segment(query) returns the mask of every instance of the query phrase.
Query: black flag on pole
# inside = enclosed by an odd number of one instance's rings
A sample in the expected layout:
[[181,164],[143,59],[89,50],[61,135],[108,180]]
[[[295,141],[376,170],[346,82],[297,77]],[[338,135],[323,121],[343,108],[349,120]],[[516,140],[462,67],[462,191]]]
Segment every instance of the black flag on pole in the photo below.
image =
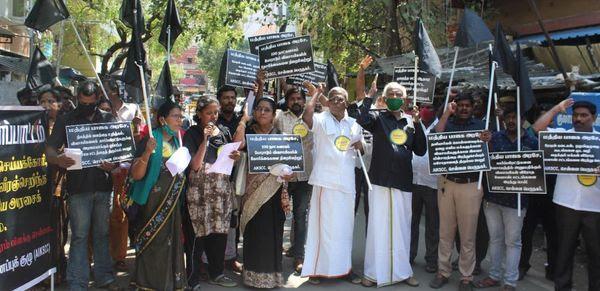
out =
[[[174,0],[168,0],[166,10],[159,37],[159,43],[163,45],[167,49],[172,49],[175,42],[178,37],[183,31],[178,11]],[[168,35],[170,30],[170,36]]]
[[70,15],[63,1],[61,0],[37,0],[26,18],[24,23],[27,27],[43,32],[51,26],[60,21],[67,19]]
[[511,49],[506,40],[501,24],[498,22],[496,26],[495,45],[493,51],[493,58],[502,68],[504,72],[512,76],[514,76],[516,69],[516,64]]
[[526,64],[524,59],[520,47],[520,45],[517,41],[516,56],[516,69],[513,78],[516,84],[520,87],[521,113],[524,114],[530,110],[536,102],[533,91],[532,86]]
[[463,16],[460,22],[458,30],[456,34],[455,42],[455,46],[462,47],[473,47],[480,43],[487,41],[493,41],[494,38],[491,32],[482,19],[473,11],[469,9],[465,8]]
[[26,84],[26,88],[30,89],[34,89],[39,87],[45,84],[53,84],[54,80],[56,77],[56,72],[49,61],[46,58],[38,46],[36,46],[32,56],[29,68],[28,73]]
[[441,77],[441,71],[442,69],[440,60],[435,49],[421,20],[417,18],[414,34],[415,52],[419,59],[419,69],[429,72],[437,77]]
[[336,70],[334,65],[329,58],[327,61],[326,77],[327,89],[330,90],[335,87],[339,87],[339,76]]
[[123,0],[120,10],[120,20],[128,27],[134,29],[137,27],[139,33],[141,34],[145,33],[145,21],[144,21],[142,8],[140,0]]
[[226,79],[227,61],[228,49],[225,49],[225,50],[222,57],[222,61],[220,67],[218,79],[217,84],[217,88],[220,88],[225,85]]
[[[127,58],[122,77],[122,81],[129,85],[136,87],[141,88],[141,79],[138,67],[138,64],[142,66],[145,73],[146,69],[146,53],[143,44],[142,36],[144,29],[143,25],[144,23],[144,19],[141,11],[141,7],[138,0],[124,0],[121,9],[122,15],[127,17],[121,19],[126,23],[133,24],[131,40],[129,44]],[[124,9],[127,7],[137,7],[140,9],[132,9],[131,14],[127,13],[123,14]]]
[[169,98],[173,95],[174,91],[172,83],[172,80],[170,71],[170,67],[168,61],[165,61],[160,75],[158,81],[156,88],[156,91],[157,95],[165,98]]

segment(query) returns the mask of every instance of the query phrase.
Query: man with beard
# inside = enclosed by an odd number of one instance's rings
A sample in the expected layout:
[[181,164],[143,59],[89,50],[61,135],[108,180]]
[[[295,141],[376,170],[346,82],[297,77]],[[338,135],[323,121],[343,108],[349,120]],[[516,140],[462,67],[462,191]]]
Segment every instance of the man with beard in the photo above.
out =
[[[70,290],[87,290],[90,273],[87,253],[88,239],[88,234],[92,229],[94,258],[94,271],[95,286],[102,288],[113,288],[115,280],[109,249],[109,229],[110,201],[112,188],[111,171],[116,168],[116,164],[106,162],[97,167],[92,167],[79,170],[72,170],[67,172],[68,207],[70,216],[71,234],[69,257],[67,268],[67,280],[70,286]],[[47,162],[66,169],[76,162],[63,154],[58,155],[57,150],[67,145],[66,132],[66,126],[72,125],[114,122],[114,117],[109,113],[100,111],[97,107],[99,99],[98,88],[96,84],[90,81],[85,81],[78,87],[78,107],[73,111],[58,117],[52,133],[48,138],[46,152]]]
[[284,134],[292,134],[301,135],[304,155],[304,172],[296,173],[295,177],[288,182],[288,192],[293,200],[293,228],[294,238],[289,252],[294,256],[294,269],[297,273],[301,273],[304,255],[304,246],[306,238],[306,232],[307,222],[306,220],[312,187],[308,183],[312,168],[312,159],[313,137],[308,127],[302,118],[306,101],[305,95],[298,88],[289,88],[284,95],[287,106],[287,111],[279,111],[275,119],[275,128]]
[[234,111],[236,104],[237,97],[237,93],[234,87],[229,86],[225,85],[220,88],[217,92],[217,98],[220,104],[221,110],[218,117],[217,124],[225,126],[229,129],[231,134],[234,135],[236,130],[236,128],[239,123],[241,116]]
[[[447,283],[452,272],[451,257],[457,229],[460,234],[461,244],[459,259],[459,270],[461,274],[461,279],[458,290],[472,290],[473,273],[475,266],[475,242],[478,219],[483,194],[481,190],[477,188],[479,172],[467,172],[469,173],[448,174],[440,176],[438,180],[438,203],[440,219],[438,253],[438,272],[435,278],[430,283],[430,288],[439,289]],[[473,107],[474,103],[472,95],[466,92],[460,92],[447,107],[434,129],[435,132],[448,132],[484,130],[485,126],[484,122],[473,117]]]
[[[554,191],[553,201],[555,205],[558,241],[558,247],[554,273],[555,290],[571,290],[572,284],[573,260],[578,243],[578,237],[582,235],[587,254],[588,270],[588,290],[600,290],[600,184],[598,180],[599,170],[593,175],[570,175],[558,174]],[[568,107],[573,107],[572,123],[573,127],[568,132],[598,132],[593,129],[597,116],[597,108],[593,103],[586,101],[575,101],[571,98],[564,100],[540,117],[532,127],[536,132],[545,131],[566,131],[561,128],[552,129],[547,127],[559,112],[565,112]]]

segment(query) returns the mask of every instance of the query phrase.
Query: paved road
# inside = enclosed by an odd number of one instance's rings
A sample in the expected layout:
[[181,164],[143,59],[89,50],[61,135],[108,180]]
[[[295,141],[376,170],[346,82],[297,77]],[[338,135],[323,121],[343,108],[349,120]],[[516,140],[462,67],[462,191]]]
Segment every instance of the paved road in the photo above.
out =
[[[284,266],[286,282],[285,289],[315,290],[364,290],[365,287],[340,280],[323,280],[320,285],[313,285],[308,283],[306,279],[292,273],[292,259],[284,257]],[[549,291],[553,290],[553,283],[545,279],[543,271],[544,270],[545,254],[540,246],[535,248],[532,260],[532,267],[525,279],[519,282],[518,288],[521,290],[534,291]],[[421,232],[421,240],[419,246],[419,253],[413,268],[416,277],[420,282],[420,287],[411,287],[401,284],[385,287],[387,289],[397,288],[403,290],[433,290],[428,285],[429,281],[433,278],[433,274],[425,272],[424,250],[423,229],[424,218],[422,219]],[[361,275],[363,271],[363,262],[365,242],[365,216],[360,210],[356,218],[354,236],[353,259],[354,270],[357,274]],[[583,265],[578,262],[575,267],[574,273],[575,289],[584,290],[587,288],[587,281],[585,277],[587,272]],[[235,288],[225,288],[211,285],[207,283],[201,283],[202,290],[249,290],[251,289],[243,286],[239,274],[229,273],[230,276],[238,280],[239,286]],[[459,274],[455,271],[448,284],[443,289],[437,289],[443,291],[452,290],[457,290]],[[129,276],[127,272],[122,272],[118,274],[118,283],[124,290],[128,286]],[[128,263],[131,270],[133,267],[133,252],[130,250],[128,258]],[[287,240],[289,232],[289,220],[286,224],[286,241],[284,247],[289,247],[289,240]],[[541,236],[537,236],[534,243],[539,246],[543,244]],[[484,271],[488,269],[489,263],[487,258],[483,263],[483,267]],[[65,285],[57,287],[57,290],[67,290]],[[581,254],[577,254],[576,261],[582,261]],[[485,276],[485,273],[479,277]]]

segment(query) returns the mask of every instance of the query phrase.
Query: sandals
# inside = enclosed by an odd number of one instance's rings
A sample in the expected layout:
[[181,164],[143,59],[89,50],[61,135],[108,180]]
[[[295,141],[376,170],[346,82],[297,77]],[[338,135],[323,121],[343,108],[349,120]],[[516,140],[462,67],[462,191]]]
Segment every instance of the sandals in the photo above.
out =
[[483,279],[473,283],[473,286],[476,288],[487,288],[500,286],[500,281],[495,280],[490,277],[487,277]]
[[210,279],[209,282],[210,284],[214,285],[218,285],[224,287],[236,287],[237,285],[237,283],[230,278],[226,276],[223,274],[221,274],[214,279]]

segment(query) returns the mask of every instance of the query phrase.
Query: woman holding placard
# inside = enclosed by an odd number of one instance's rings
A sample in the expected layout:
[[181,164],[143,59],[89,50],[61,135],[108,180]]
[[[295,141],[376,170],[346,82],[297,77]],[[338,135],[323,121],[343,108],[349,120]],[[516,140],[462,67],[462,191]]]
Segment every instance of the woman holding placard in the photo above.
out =
[[179,132],[181,128],[183,117],[181,107],[168,100],[158,108],[157,116],[160,126],[152,131],[152,135],[143,139],[137,147],[136,157],[131,168],[131,177],[133,181],[128,194],[130,200],[128,214],[135,237],[134,241],[136,252],[135,270],[132,277],[132,282],[138,289],[147,290],[177,290],[186,288],[186,278],[184,269],[180,205],[179,200],[185,185],[185,176],[177,174],[173,176],[164,164],[180,145]]
[[[200,259],[203,251],[207,254],[210,283],[226,287],[233,287],[237,285],[234,281],[223,274],[224,266],[224,257],[227,240],[227,235],[230,228],[232,212],[234,208],[234,189],[229,174],[214,171],[211,167],[217,160],[220,153],[232,139],[231,135],[227,127],[216,124],[220,110],[219,101],[213,97],[203,96],[198,99],[194,118],[196,125],[192,126],[186,133],[183,140],[184,146],[188,148],[192,157],[188,170],[189,183],[186,195],[190,222],[193,228],[195,237],[193,241],[192,254],[192,261],[188,262],[189,284],[192,288],[198,285]],[[236,160],[240,159],[240,153],[235,149],[229,155],[230,159]]]
[[[289,199],[277,177],[269,173],[252,174],[248,173],[245,193],[242,200],[242,211],[240,221],[240,231],[243,235],[244,240],[243,249],[244,258],[243,279],[245,285],[256,288],[273,288],[282,286],[284,282],[282,271],[282,260],[283,226],[286,218],[285,213],[290,211]],[[279,134],[274,125],[276,103],[272,99],[264,97],[257,100],[253,113],[253,123],[246,128],[246,124],[249,120],[248,114],[244,114],[237,128],[234,140],[242,142],[242,147],[245,147],[245,134]],[[289,180],[291,175],[282,178]]]

